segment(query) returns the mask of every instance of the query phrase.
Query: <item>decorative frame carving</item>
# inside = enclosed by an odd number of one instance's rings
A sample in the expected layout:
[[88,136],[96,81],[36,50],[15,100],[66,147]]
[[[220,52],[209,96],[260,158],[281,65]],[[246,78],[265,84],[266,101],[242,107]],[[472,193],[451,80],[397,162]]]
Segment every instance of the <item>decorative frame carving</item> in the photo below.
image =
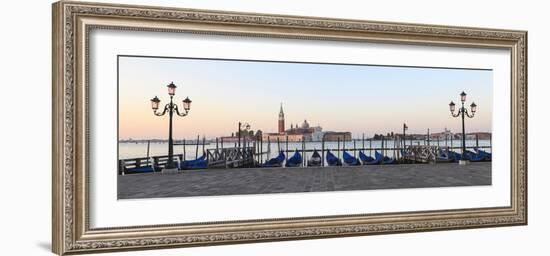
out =
[[[53,4],[53,108],[52,182],[53,204],[53,251],[59,254],[152,248],[189,246],[346,236],[489,227],[527,224],[527,31],[519,31],[366,21],[244,13],[138,6],[102,4],[62,1]],[[92,29],[110,29],[141,30],[165,32],[183,32],[324,40],[362,41],[391,43],[509,49],[512,54],[511,79],[512,93],[511,140],[512,144],[511,161],[511,206],[503,207],[414,212],[328,216],[190,224],[181,224],[101,229],[90,229],[88,222],[88,198],[87,187],[88,161],[87,154],[88,122],[87,101],[88,35]]]

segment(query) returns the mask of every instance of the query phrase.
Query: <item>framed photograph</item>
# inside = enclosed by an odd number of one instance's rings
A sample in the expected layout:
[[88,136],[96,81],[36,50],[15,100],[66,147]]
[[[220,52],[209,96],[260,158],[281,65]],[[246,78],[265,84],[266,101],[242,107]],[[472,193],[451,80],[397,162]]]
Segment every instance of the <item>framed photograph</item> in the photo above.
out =
[[489,227],[527,224],[527,31],[521,31],[245,13],[61,1],[53,6],[53,252],[60,254],[190,246]]

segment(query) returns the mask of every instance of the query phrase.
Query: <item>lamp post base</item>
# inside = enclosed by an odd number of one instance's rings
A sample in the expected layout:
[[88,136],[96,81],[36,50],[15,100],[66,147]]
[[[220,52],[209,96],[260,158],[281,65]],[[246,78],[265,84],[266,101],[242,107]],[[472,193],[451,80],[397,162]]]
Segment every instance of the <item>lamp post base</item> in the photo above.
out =
[[178,168],[165,168],[160,171],[164,174],[174,174],[178,173]]
[[465,165],[469,164],[469,161],[467,160],[459,160],[459,165]]

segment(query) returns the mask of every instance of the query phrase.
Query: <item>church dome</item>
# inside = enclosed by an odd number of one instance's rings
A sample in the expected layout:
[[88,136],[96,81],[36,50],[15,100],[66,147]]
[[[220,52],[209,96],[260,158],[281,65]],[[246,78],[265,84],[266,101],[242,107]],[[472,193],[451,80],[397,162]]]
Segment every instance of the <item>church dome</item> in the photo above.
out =
[[308,120],[304,120],[303,124],[302,124],[301,128],[306,129],[310,128],[309,127],[309,123],[306,121]]

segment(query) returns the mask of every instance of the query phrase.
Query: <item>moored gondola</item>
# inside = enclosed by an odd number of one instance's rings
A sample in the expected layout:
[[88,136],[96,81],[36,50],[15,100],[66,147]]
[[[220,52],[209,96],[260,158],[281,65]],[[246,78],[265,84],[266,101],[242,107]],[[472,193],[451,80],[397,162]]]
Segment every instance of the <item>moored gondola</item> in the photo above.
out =
[[261,167],[282,167],[282,165],[285,159],[285,153],[284,155],[283,151],[280,151],[277,157],[268,160],[264,163],[259,165]]
[[452,162],[456,160],[453,158],[448,150],[444,151],[443,149],[439,148],[436,157],[436,162],[440,162],[443,163],[448,162]]
[[322,158],[321,156],[315,148],[314,151],[311,157],[308,161],[308,166],[310,166],[317,167],[322,165]]
[[358,159],[351,155],[346,151],[344,151],[343,154],[343,159],[345,164],[351,166],[361,165],[360,161]]
[[284,165],[287,167],[297,167],[301,165],[303,160],[301,154],[296,150],[293,156],[287,160],[286,164]]
[[492,159],[492,153],[487,152],[478,148],[474,149],[476,150],[477,154],[484,158],[485,161],[491,161]]
[[342,161],[328,150],[327,151],[326,156],[327,164],[330,166],[340,166],[342,165]]
[[379,164],[382,160],[382,155],[375,151],[375,157],[377,158],[374,158],[370,156],[365,155],[361,150],[359,153],[359,156],[363,165],[374,165]]
[[465,154],[467,160],[469,160],[471,162],[480,162],[485,160],[485,157],[480,154],[477,153],[472,151],[467,150]]
[[192,160],[180,161],[180,170],[193,169],[204,169],[208,168],[208,161],[205,154],[202,155],[202,156],[194,160]]
[[[389,156],[383,156],[382,159],[382,163],[385,164],[391,164],[395,163],[395,158],[387,157]],[[375,152],[375,154],[377,153],[379,152]]]

